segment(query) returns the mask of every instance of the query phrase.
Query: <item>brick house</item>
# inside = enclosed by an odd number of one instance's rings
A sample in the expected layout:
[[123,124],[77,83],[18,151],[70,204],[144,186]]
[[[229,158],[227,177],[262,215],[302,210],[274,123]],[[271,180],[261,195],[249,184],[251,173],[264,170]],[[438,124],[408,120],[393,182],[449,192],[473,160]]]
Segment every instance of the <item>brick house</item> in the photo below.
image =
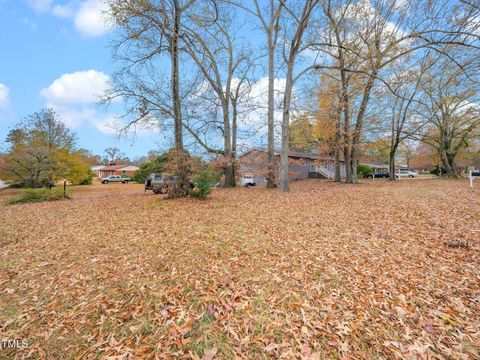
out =
[[102,178],[107,177],[113,175],[122,175],[133,176],[135,172],[140,168],[134,165],[122,164],[117,164],[119,165],[97,166],[91,168],[95,173],[97,178]]
[[[335,162],[333,157],[329,157],[322,154],[314,153],[309,153],[295,152],[291,151],[289,154],[289,176],[290,180],[299,180],[309,178],[316,178],[333,179],[334,175],[334,166]],[[253,175],[255,183],[261,185],[266,184],[266,177],[268,173],[268,168],[267,164],[268,154],[266,149],[258,148],[254,148],[244,153],[239,156],[239,173],[241,178],[244,175]],[[280,154],[277,150],[275,153],[275,167],[276,177],[278,180],[278,171],[280,163]],[[341,177],[345,177],[345,163],[341,159],[340,166]]]

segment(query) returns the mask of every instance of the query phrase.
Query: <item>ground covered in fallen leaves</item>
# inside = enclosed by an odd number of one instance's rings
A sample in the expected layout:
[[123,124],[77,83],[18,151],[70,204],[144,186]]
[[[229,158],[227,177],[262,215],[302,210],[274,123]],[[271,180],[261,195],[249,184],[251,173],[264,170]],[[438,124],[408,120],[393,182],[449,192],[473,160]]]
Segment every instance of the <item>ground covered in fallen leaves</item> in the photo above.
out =
[[[73,200],[44,203],[0,206],[0,339],[27,339],[27,348],[0,350],[0,358],[27,357],[51,359],[60,358],[133,358],[255,359],[270,358],[344,359],[406,358],[473,359],[480,357],[480,183],[470,190],[465,180],[366,181],[356,186],[317,180],[292,183],[292,193],[284,194],[262,188],[215,189],[211,198],[205,201],[193,199],[165,200],[159,195],[144,194],[141,185],[110,184],[72,189]],[[8,190],[0,192],[0,199],[11,195]]]

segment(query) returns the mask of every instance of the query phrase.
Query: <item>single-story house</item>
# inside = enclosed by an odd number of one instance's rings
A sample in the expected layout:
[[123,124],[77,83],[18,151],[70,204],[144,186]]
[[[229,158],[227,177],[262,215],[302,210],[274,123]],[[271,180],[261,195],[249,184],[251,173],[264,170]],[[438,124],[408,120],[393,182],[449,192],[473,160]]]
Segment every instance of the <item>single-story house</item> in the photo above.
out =
[[91,170],[94,172],[96,177],[99,178],[100,176],[100,170],[106,167],[106,165],[98,165],[94,166],[91,166]]
[[124,175],[133,176],[135,172],[140,168],[134,165],[122,164],[117,164],[119,165],[97,166],[92,167],[92,169],[95,173],[98,178],[102,178],[107,177],[113,175]]
[[[369,167],[372,168],[374,173],[380,173],[389,172],[389,164],[384,164],[366,163],[361,163],[361,165],[364,165]],[[397,170],[400,169],[404,170],[408,170],[408,166],[406,165],[400,164],[395,166]]]
[[[306,153],[290,151],[289,156],[289,176],[290,180],[297,180],[309,178],[316,178],[333,179],[335,162],[333,157],[326,156],[322,154],[314,153]],[[239,156],[239,170],[240,176],[246,175],[253,176],[253,181],[257,184],[265,184],[268,171],[268,154],[266,149],[258,148],[254,148],[247,151]],[[277,174],[276,178],[278,179],[278,171],[280,163],[280,153],[275,150],[275,171]],[[345,178],[345,165],[342,159],[340,165],[341,176]]]

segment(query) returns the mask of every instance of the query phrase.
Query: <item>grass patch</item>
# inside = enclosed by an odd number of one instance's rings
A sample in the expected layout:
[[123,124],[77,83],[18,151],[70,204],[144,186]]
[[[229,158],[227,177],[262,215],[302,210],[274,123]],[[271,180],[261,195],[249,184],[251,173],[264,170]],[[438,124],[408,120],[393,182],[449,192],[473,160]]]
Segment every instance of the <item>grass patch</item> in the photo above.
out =
[[25,189],[20,192],[18,196],[10,199],[6,203],[10,205],[24,203],[31,203],[49,201],[54,201],[58,200],[69,199],[70,197],[68,193],[64,194],[63,189],[59,188],[55,188],[51,189]]

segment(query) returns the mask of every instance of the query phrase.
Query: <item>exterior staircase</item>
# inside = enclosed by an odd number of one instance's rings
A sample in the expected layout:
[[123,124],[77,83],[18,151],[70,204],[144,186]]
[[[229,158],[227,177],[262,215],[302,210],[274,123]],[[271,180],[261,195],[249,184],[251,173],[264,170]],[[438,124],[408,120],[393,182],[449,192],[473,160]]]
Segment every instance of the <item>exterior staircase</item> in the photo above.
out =
[[330,180],[334,179],[334,172],[333,172],[327,168],[322,166],[310,166],[309,172],[312,173],[322,175],[318,177],[323,177]]

